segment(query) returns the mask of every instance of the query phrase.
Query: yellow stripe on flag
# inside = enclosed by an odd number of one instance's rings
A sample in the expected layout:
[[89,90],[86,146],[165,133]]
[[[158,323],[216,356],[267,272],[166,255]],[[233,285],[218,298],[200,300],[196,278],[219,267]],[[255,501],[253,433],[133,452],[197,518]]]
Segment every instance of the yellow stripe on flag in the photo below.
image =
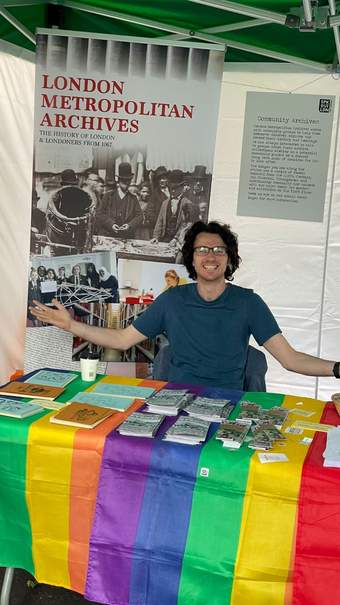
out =
[[48,421],[53,412],[39,420],[31,426],[29,434],[28,444],[26,494],[32,530],[32,551],[35,568],[35,577],[40,582],[69,587],[70,583],[68,567],[69,527],[69,505],[70,483],[74,436],[77,431],[77,427],[62,426],[58,427]]
[[[292,551],[294,543],[296,516],[301,474],[308,447],[300,442],[304,436],[312,436],[307,431],[299,435],[286,434],[287,438],[283,447],[276,443],[270,452],[287,454],[289,462],[261,463],[256,452],[252,457],[245,496],[238,551],[235,568],[231,605],[262,605],[266,603],[273,605],[282,605],[289,600],[291,579],[290,572],[292,565]],[[314,411],[310,418],[315,422],[319,422],[325,403],[320,401],[301,397],[285,396],[282,406],[290,409]],[[283,427],[282,432],[297,419],[303,417],[291,412]]]

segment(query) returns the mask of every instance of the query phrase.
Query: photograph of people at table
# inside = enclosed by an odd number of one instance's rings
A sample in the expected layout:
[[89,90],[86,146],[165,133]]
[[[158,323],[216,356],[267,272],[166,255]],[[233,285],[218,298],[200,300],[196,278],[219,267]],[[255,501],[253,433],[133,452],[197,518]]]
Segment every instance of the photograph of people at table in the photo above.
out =
[[67,311],[58,301],[54,300],[55,309],[36,301],[29,311],[40,321],[56,326],[99,345],[125,350],[149,337],[165,333],[168,339],[171,351],[169,363],[168,380],[176,383],[199,384],[243,390],[250,335],[254,337],[258,345],[264,347],[286,370],[310,376],[333,376],[340,379],[339,362],[317,358],[299,351],[292,347],[282,333],[272,313],[261,297],[251,290],[232,284],[233,276],[240,263],[237,237],[228,226],[213,222],[206,223],[198,221],[187,231],[182,251],[184,264],[189,276],[196,282],[168,289],[157,297],[153,303],[127,328],[114,330],[80,324],[72,319]]

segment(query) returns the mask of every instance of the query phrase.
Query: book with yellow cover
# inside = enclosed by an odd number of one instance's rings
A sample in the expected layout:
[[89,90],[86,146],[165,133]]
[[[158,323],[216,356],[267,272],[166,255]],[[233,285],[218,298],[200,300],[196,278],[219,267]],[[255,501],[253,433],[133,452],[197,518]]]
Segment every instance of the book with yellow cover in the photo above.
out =
[[82,428],[93,428],[113,414],[117,413],[114,410],[82,403],[72,402],[54,415],[50,417],[50,422],[79,427]]
[[35,384],[24,382],[16,381],[8,383],[5,387],[0,388],[0,395],[15,396],[26,398],[36,398],[48,400],[53,400],[57,398],[64,391],[64,387],[58,387]]

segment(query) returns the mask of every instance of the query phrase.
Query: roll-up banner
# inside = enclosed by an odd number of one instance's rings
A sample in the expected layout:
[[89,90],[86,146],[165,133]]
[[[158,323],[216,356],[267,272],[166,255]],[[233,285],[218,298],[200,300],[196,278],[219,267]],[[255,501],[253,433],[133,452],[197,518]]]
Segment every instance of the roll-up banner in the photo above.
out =
[[[29,289],[29,302],[34,298],[48,303],[56,296],[69,307],[75,303],[79,315],[96,300],[102,305],[121,302],[127,290],[138,298],[144,288],[162,290],[164,284],[139,284],[141,272],[136,271],[136,278],[129,276],[128,284],[119,284],[118,261],[149,261],[180,266],[182,245],[186,229],[198,219],[207,220],[208,214],[221,82],[225,46],[123,37],[55,30],[37,30],[31,241],[31,269]],[[28,311],[29,326],[38,323]],[[101,308],[93,315],[99,317],[101,326],[103,314]]]

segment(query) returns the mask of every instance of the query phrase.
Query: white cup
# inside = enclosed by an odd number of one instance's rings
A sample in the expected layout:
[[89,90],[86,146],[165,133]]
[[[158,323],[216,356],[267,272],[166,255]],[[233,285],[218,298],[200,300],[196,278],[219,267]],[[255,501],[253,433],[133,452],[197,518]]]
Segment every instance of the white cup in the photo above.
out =
[[96,375],[98,363],[98,359],[81,358],[80,360],[81,372],[81,376],[82,380],[87,382],[89,381],[93,381],[96,379]]

